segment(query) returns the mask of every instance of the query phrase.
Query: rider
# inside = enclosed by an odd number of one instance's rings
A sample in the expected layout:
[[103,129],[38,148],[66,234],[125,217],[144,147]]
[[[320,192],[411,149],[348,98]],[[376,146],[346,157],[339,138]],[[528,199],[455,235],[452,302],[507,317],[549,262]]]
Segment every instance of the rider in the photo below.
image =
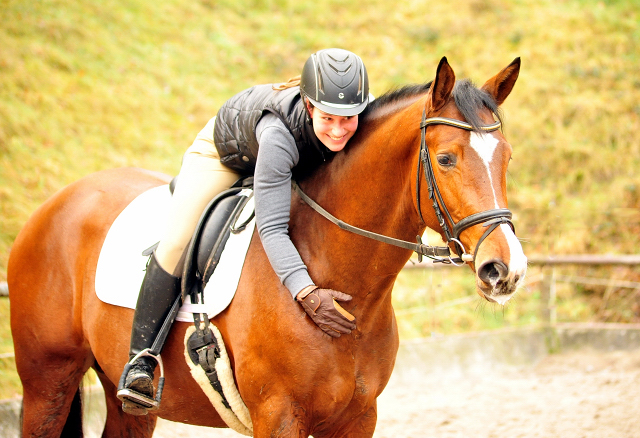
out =
[[[204,208],[214,196],[231,186],[241,175],[254,174],[255,207],[257,228],[269,260],[278,277],[315,323],[329,336],[338,337],[355,329],[355,318],[344,310],[336,301],[348,301],[352,297],[344,293],[317,287],[309,275],[306,267],[288,235],[292,176],[303,175],[344,148],[358,127],[358,116],[366,107],[369,101],[368,77],[364,64],[358,56],[346,50],[333,48],[318,51],[308,58],[300,76],[280,85],[258,85],[239,93],[226,102],[198,135],[185,154],[172,200],[167,230],[149,261],[134,315],[130,348],[130,359],[153,344],[173,302],[180,293],[180,261]],[[157,361],[150,356],[142,356],[135,360],[126,377],[124,388],[144,398],[153,398],[153,374]],[[123,411],[139,415],[147,414],[146,410],[124,396]]]

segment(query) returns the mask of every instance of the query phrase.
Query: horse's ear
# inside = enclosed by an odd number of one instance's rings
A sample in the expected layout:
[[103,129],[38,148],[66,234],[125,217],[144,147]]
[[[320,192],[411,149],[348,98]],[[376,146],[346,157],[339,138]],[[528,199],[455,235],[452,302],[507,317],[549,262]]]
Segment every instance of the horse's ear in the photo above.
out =
[[506,99],[511,92],[514,86],[519,74],[521,63],[520,57],[517,57],[512,63],[486,82],[481,88],[493,96],[498,105],[501,105]]
[[438,66],[435,79],[431,87],[431,108],[433,111],[437,111],[445,105],[449,99],[455,83],[455,73],[448,63],[447,58],[443,56]]

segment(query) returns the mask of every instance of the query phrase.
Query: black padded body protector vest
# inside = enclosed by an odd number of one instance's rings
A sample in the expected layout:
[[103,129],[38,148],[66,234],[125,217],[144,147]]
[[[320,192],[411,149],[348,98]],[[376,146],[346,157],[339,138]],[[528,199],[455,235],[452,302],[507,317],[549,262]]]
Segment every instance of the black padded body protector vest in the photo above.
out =
[[259,145],[256,136],[256,125],[265,112],[270,112],[280,118],[294,138],[301,158],[294,169],[295,174],[310,170],[333,155],[317,138],[303,104],[298,87],[277,91],[273,89],[271,84],[254,86],[234,96],[224,103],[217,114],[214,131],[214,141],[222,163],[243,175],[253,174],[255,168]]

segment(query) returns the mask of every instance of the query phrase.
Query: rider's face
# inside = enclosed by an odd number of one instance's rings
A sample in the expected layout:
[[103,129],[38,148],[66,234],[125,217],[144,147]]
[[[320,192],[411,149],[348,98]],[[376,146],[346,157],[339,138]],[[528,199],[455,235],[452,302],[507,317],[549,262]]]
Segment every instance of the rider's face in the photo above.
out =
[[346,145],[348,141],[354,134],[358,126],[358,115],[348,117],[332,115],[324,112],[315,107],[310,108],[314,131],[319,140],[330,150],[334,152],[341,151]]

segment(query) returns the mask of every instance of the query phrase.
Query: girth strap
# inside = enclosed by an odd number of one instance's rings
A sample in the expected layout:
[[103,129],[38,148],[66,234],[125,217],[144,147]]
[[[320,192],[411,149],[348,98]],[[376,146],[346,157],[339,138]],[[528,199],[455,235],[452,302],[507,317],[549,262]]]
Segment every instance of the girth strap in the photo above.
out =
[[220,350],[215,337],[208,326],[203,330],[196,325],[196,330],[188,340],[189,354],[192,361],[195,365],[200,365],[214,390],[220,395],[222,404],[228,409],[232,409],[225,395],[215,366],[216,360],[220,358]]

